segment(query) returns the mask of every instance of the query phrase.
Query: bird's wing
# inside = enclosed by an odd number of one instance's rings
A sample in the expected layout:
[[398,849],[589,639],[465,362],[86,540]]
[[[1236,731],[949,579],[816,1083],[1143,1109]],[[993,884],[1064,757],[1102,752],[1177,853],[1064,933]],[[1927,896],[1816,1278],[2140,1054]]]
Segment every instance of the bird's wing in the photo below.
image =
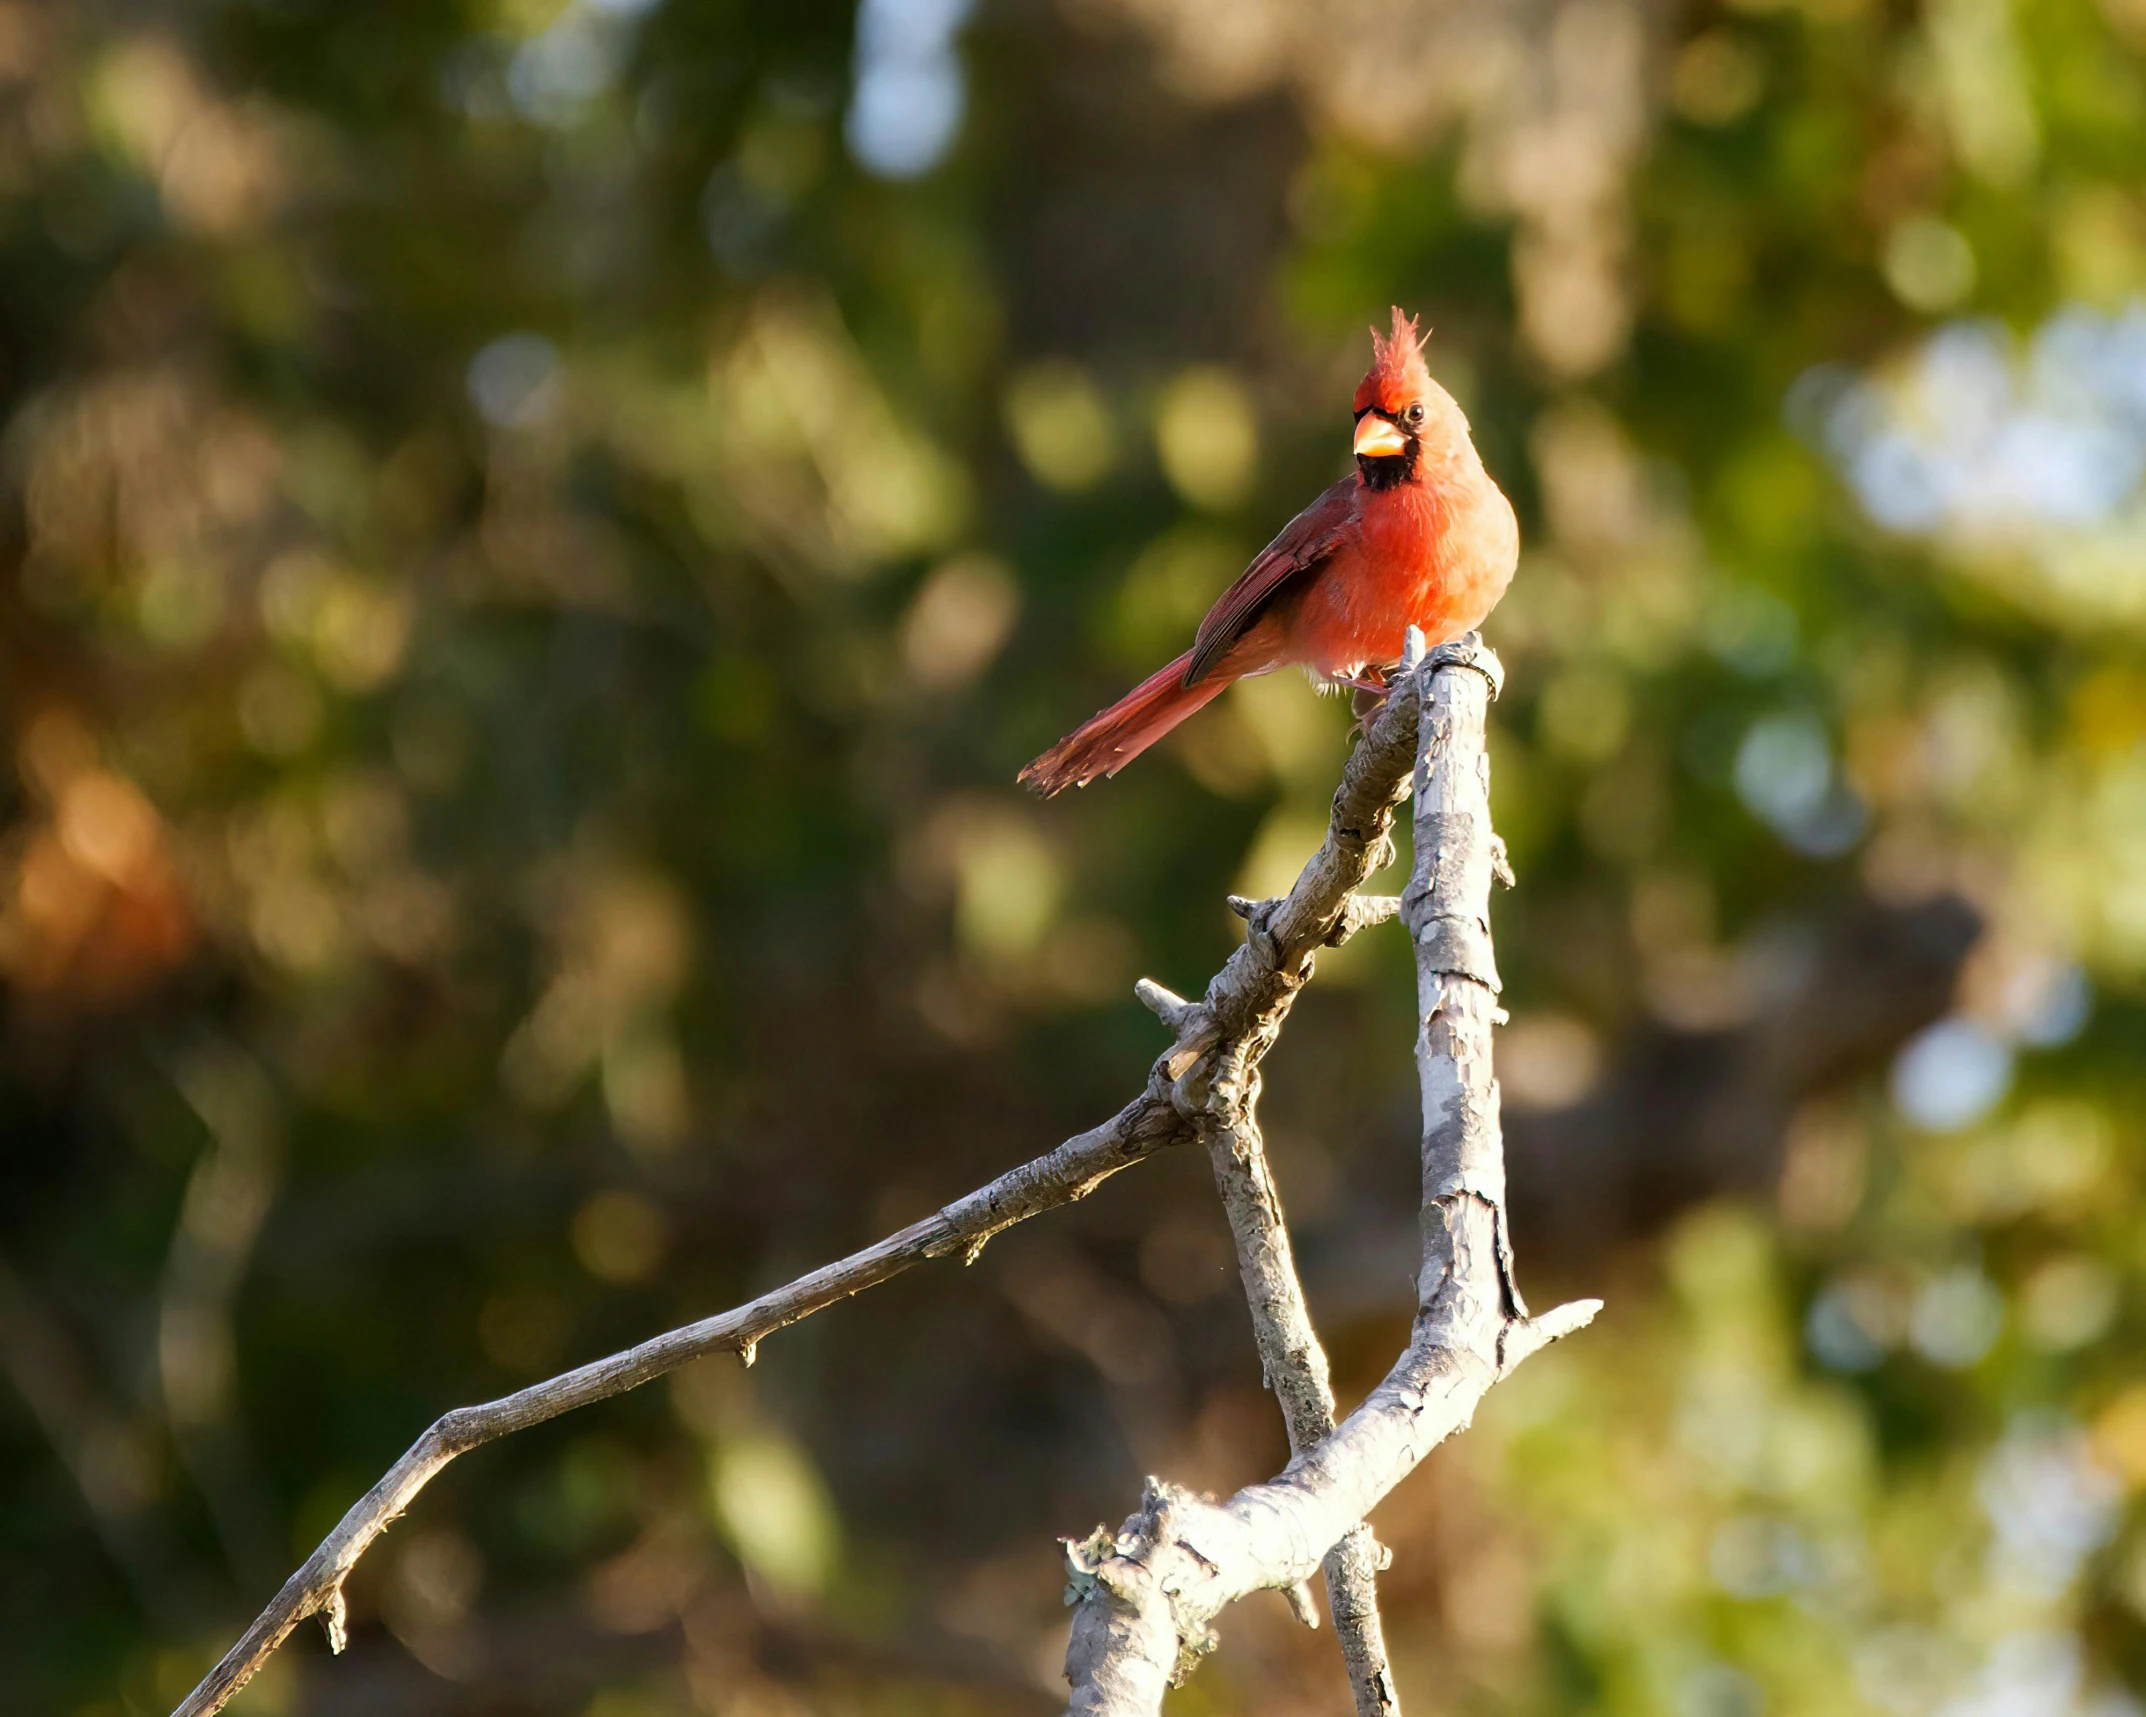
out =
[[1243,574],[1214,603],[1197,630],[1182,681],[1189,688],[1213,668],[1230,645],[1249,628],[1285,583],[1315,569],[1334,551],[1355,521],[1358,480],[1353,476],[1336,483],[1296,517],[1258,555]]

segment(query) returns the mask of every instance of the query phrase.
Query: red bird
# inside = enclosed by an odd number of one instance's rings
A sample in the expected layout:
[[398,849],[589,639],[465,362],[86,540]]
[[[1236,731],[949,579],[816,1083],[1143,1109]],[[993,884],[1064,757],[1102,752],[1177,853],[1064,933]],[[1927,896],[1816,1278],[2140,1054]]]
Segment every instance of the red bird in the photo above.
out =
[[1042,797],[1115,773],[1238,679],[1301,664],[1321,685],[1384,692],[1384,668],[1400,660],[1407,627],[1418,626],[1432,645],[1457,638],[1482,623],[1506,590],[1518,558],[1518,529],[1512,507],[1481,464],[1459,405],[1428,374],[1414,322],[1395,307],[1390,338],[1373,331],[1374,362],[1355,393],[1354,474],[1331,486],[1276,537],[1208,611],[1187,651],[1027,765],[1019,778]]

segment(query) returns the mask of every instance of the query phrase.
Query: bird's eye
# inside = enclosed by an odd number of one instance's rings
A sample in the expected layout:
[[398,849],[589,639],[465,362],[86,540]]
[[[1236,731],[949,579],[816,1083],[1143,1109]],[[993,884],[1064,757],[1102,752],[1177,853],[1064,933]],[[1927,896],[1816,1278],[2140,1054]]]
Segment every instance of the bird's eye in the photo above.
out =
[[1425,407],[1420,401],[1410,406],[1406,414],[1409,423],[1420,423],[1425,417]]

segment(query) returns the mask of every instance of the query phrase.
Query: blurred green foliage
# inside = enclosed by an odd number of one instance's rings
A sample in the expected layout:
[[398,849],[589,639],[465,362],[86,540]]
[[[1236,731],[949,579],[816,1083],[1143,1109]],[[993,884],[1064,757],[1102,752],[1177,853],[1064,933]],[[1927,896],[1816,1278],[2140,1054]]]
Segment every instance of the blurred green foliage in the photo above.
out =
[[[2146,1692],[2146,1138],[2146,12],[2136,0],[1334,6],[1144,0],[751,7],[722,0],[492,0],[366,8],[255,0],[149,8],[0,3],[0,994],[0,1673],[11,1708],[102,1716],[167,1709],[335,1518],[436,1413],[737,1300],[897,1225],[1117,1107],[1156,1047],[1131,979],[1197,984],[1233,941],[1222,893],[1282,886],[1317,838],[1348,723],[1293,676],[1242,685],[1119,781],[1040,807],[1011,786],[1022,761],[1173,650],[1254,548],[1345,465],[1346,397],[1387,303],[1411,307],[1527,527],[1524,568],[1489,630],[1512,675],[1493,735],[1498,812],[1521,876],[1498,924],[1514,1019],[1500,1049],[1525,1274],[1610,1299],[1603,1323],[1521,1373],[1379,1518],[1401,1690],[1418,1713],[2136,1713]],[[922,1273],[780,1336],[750,1374],[717,1365],[475,1456],[428,1493],[354,1580],[351,1656],[294,1640],[244,1710],[739,1713],[1047,1710],[1064,1628],[1052,1535],[1121,1516],[1145,1470],[1224,1489],[1280,1464],[1203,1164],[1173,1157],[994,1247],[969,1274]],[[1408,963],[1374,933],[1328,960],[1275,1060],[1267,1098],[1282,1184],[1345,1391],[1380,1373],[1404,1329],[1415,1203]],[[1345,1711],[1330,1643],[1248,1603],[1182,1711]]]

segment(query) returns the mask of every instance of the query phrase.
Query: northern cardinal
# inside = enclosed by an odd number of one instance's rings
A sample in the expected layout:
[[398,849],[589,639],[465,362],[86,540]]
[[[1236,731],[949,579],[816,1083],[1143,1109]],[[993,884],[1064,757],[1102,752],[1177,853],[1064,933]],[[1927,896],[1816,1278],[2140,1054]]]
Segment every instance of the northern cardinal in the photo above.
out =
[[1331,487],[1287,525],[1208,611],[1187,651],[1027,765],[1018,778],[1042,797],[1114,774],[1236,680],[1301,664],[1323,685],[1383,693],[1385,667],[1401,659],[1406,628],[1414,624],[1434,646],[1478,626],[1501,598],[1516,566],[1519,534],[1511,505],[1481,464],[1461,408],[1427,371],[1415,322],[1395,307],[1390,337],[1373,332],[1374,362],[1355,392],[1354,473]]

